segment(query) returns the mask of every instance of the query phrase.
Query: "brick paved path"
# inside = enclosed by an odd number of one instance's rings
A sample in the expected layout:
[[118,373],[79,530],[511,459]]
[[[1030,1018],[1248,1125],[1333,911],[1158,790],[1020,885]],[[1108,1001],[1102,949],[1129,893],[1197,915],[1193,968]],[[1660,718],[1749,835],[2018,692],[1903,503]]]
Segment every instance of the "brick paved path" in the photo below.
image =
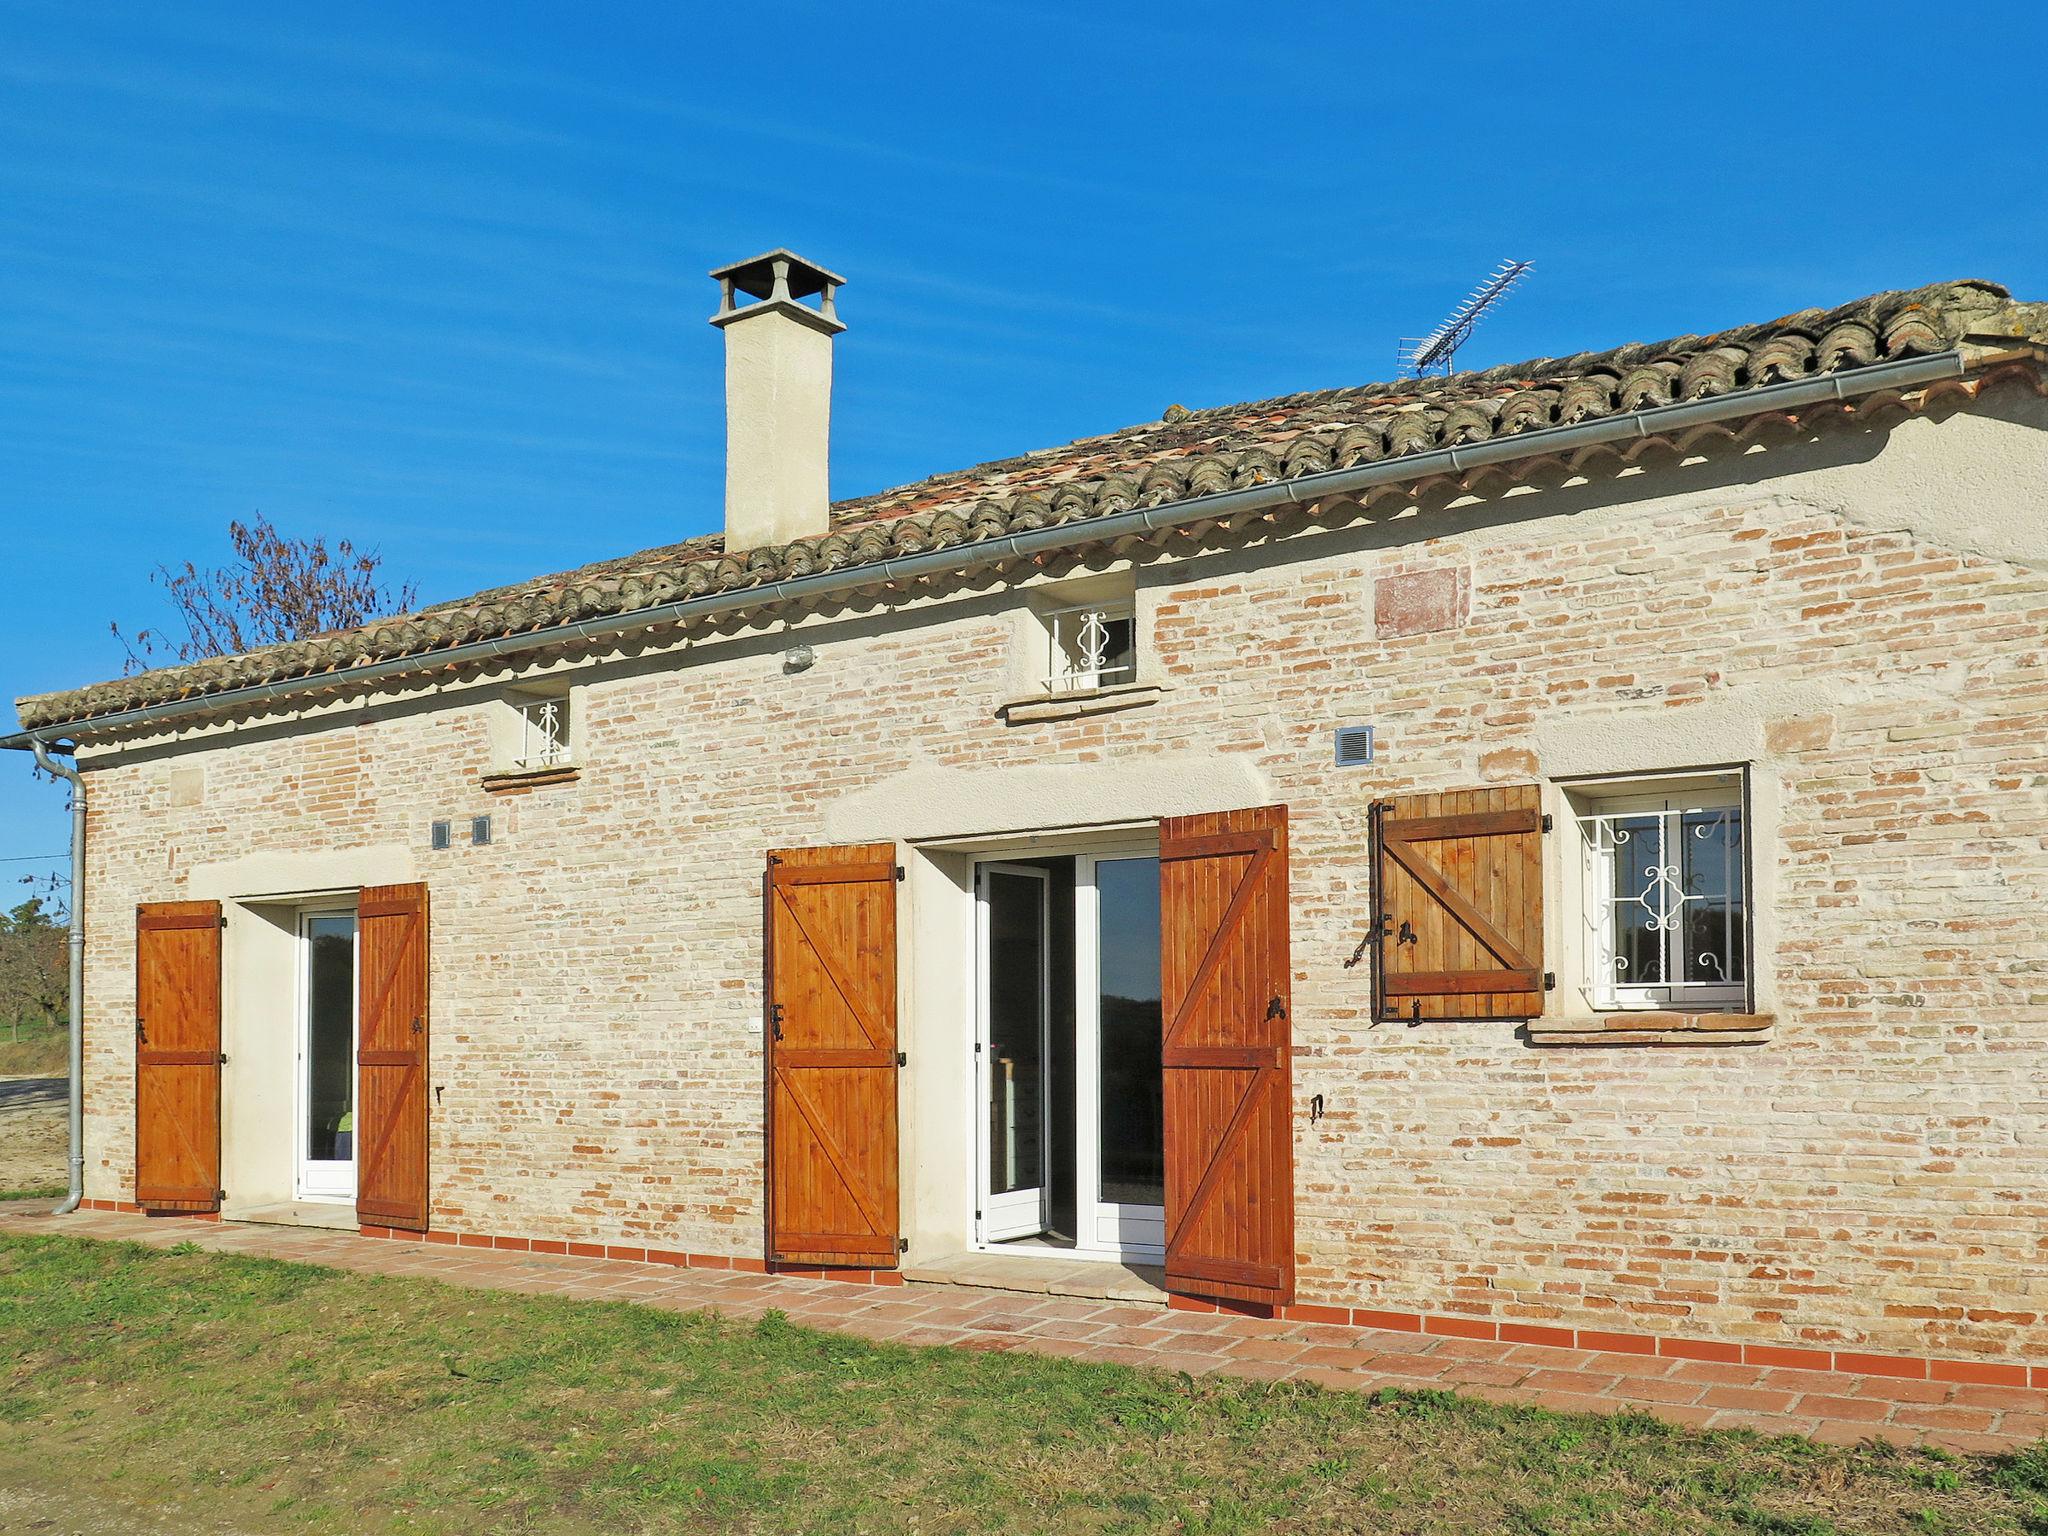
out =
[[2010,1449],[2048,1434],[2048,1390],[1952,1384],[1437,1337],[1324,1324],[925,1285],[858,1286],[820,1280],[364,1238],[345,1232],[85,1212],[54,1219],[38,1209],[0,1213],[0,1230],[136,1240],[159,1247],[190,1240],[207,1249],[502,1290],[628,1301],[682,1311],[708,1308],[744,1320],[776,1308],[801,1324],[881,1341],[1076,1357],[1169,1371],[1305,1381],[1336,1390],[1445,1389],[1498,1401],[1596,1413],[1634,1409],[1690,1426],[1801,1434],[1836,1443],[1881,1437],[1971,1453]]

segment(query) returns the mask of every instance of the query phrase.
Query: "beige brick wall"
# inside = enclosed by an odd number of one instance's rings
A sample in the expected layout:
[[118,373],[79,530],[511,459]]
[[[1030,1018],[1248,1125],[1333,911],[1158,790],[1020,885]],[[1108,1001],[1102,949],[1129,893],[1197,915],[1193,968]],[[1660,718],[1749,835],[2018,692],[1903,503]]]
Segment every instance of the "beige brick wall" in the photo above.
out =
[[[984,588],[908,618],[875,611],[807,622],[818,665],[785,676],[774,637],[732,636],[672,658],[613,663],[583,697],[587,761],[579,782],[494,798],[478,785],[490,751],[477,697],[384,705],[168,752],[99,759],[91,778],[87,1080],[89,1195],[126,1199],[132,1176],[132,906],[188,894],[194,871],[266,851],[406,846],[434,891],[434,1222],[455,1229],[758,1254],[761,1186],[760,854],[816,840],[832,806],[914,770],[1245,757],[1292,815],[1300,1295],[1305,1299],[1758,1340],[1844,1340],[1902,1352],[2040,1356],[2048,1333],[2048,575],[2009,553],[2009,520],[2048,480],[2038,408],[2026,406],[1577,485],[1146,567],[1160,702],[1096,719],[1004,726],[1017,595]],[[1602,761],[1606,745],[1674,767],[1748,760],[1775,801],[1776,837],[1757,852],[1769,900],[1775,1038],[1748,1048],[1532,1049],[1509,1023],[1368,1027],[1366,969],[1347,966],[1367,922],[1366,803],[1378,793],[1469,785],[1532,760],[1547,774]],[[1391,638],[1375,635],[1375,582],[1406,571],[1463,572],[1462,623]],[[1373,721],[1382,760],[1365,771],[1330,766],[1330,727]],[[430,819],[492,813],[493,844],[427,852]],[[1972,466],[1969,494],[1943,498],[1945,454]],[[1984,488],[1987,442],[2008,470]]]

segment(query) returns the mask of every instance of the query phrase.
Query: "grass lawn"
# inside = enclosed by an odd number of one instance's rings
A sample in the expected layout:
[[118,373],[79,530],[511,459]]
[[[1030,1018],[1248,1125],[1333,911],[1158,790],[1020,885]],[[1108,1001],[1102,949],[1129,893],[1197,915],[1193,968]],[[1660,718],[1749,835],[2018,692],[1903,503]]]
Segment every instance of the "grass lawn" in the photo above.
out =
[[[1021,1355],[881,1346],[797,1328],[775,1315],[750,1325],[635,1306],[530,1297],[177,1250],[42,1237],[0,1238],[0,1519],[46,1495],[71,1530],[124,1529],[107,1511],[152,1507],[150,1530],[486,1531],[1673,1532],[2048,1532],[2048,1447],[1994,1461],[1685,1432],[1645,1418],[1581,1418],[1434,1395],[1361,1396],[1294,1386],[1167,1376]],[[92,1500],[101,1523],[76,1515],[76,1500]]]

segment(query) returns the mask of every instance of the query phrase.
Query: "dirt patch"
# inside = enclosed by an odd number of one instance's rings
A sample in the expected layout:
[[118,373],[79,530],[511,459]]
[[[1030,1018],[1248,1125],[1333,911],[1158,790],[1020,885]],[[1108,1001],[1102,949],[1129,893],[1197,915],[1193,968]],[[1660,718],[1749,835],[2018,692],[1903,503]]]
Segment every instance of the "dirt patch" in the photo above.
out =
[[68,1039],[65,1031],[37,1027],[16,1036],[12,1031],[0,1037],[0,1078],[64,1076],[67,1071]]
[[209,1492],[173,1499],[125,1502],[72,1478],[61,1478],[47,1467],[31,1463],[16,1464],[12,1458],[0,1452],[0,1531],[47,1532],[54,1536],[167,1536],[171,1533],[206,1533],[210,1536],[245,1536],[255,1528],[224,1523],[212,1507],[219,1499]]
[[0,1195],[21,1190],[44,1190],[65,1184],[67,1147],[66,1080],[61,1077],[0,1077]]

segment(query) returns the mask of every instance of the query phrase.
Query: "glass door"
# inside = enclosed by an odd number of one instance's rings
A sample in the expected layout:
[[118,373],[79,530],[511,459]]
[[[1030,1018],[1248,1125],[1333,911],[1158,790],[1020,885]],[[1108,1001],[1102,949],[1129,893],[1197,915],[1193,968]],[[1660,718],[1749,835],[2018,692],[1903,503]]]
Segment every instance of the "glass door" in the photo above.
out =
[[296,1114],[296,1197],[306,1199],[352,1200],[356,1193],[355,1128],[357,1026],[356,916],[353,911],[306,912],[300,919],[301,974],[299,991]]
[[977,867],[977,900],[980,995],[976,1054],[980,1088],[979,1223],[981,1241],[990,1242],[1036,1235],[1046,1230],[1049,1218],[1048,1183],[1049,876],[1041,868],[989,863]]
[[1164,1167],[1159,862],[1155,854],[1083,856],[1077,860],[1076,1024],[1079,1086],[1076,1121],[1077,1199],[1080,1247],[1138,1258],[1157,1258],[1164,1253]]

